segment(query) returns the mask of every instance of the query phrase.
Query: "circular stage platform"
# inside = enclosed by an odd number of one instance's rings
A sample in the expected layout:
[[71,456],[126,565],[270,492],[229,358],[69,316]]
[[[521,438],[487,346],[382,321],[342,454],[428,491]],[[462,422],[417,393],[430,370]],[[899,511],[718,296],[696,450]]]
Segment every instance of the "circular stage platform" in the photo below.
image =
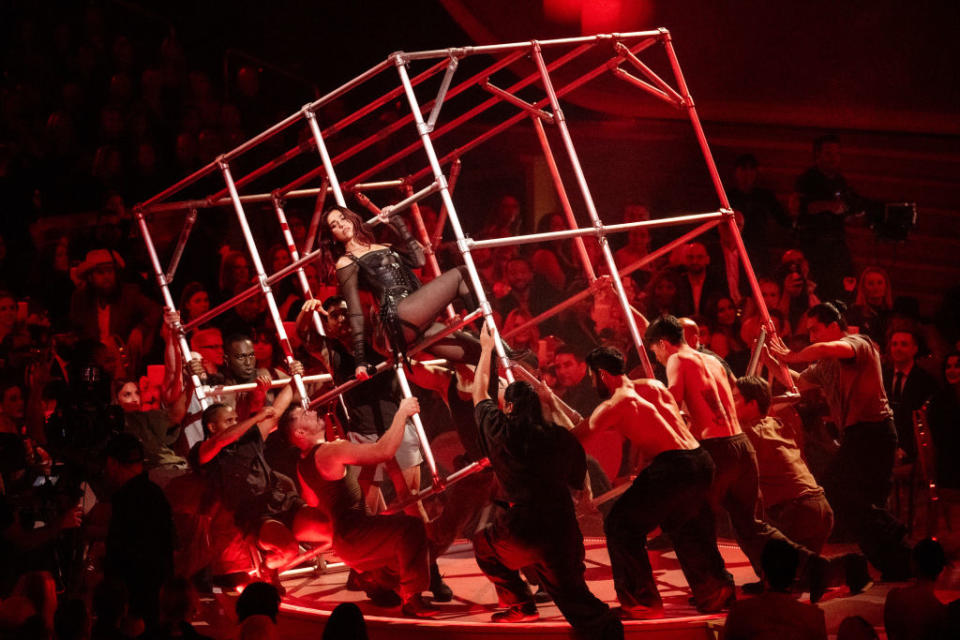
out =
[[[439,614],[431,620],[419,620],[402,617],[397,609],[378,608],[367,600],[364,593],[344,590],[347,573],[337,572],[284,579],[287,594],[281,606],[284,638],[317,638],[333,608],[342,602],[355,602],[363,610],[371,640],[446,639],[484,640],[490,638],[512,638],[567,639],[573,637],[571,628],[552,602],[539,605],[541,619],[535,623],[497,624],[490,621],[491,614],[497,610],[497,597],[493,586],[476,566],[471,544],[461,541],[438,561],[441,572],[454,593],[453,602],[438,604]],[[665,607],[664,619],[644,621],[625,621],[626,638],[711,640],[725,619],[725,615],[702,615],[688,603],[690,594],[674,551],[650,551],[651,561]],[[586,579],[593,593],[612,606],[617,606],[605,541],[601,538],[585,539],[586,556]],[[755,580],[754,573],[736,544],[721,542],[720,549],[738,584]]]

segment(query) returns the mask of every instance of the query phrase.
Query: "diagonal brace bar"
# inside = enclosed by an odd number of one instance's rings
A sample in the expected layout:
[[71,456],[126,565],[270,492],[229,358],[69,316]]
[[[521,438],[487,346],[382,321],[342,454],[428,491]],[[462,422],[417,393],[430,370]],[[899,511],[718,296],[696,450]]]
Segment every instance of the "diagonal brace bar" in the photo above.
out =
[[[459,62],[458,57],[452,56],[451,57],[432,109],[430,114],[426,123],[426,129],[428,133],[433,131],[438,118],[445,98],[448,91]],[[410,84],[414,84],[412,80]]]
[[549,124],[554,124],[554,119],[553,115],[494,85],[490,83],[489,78],[481,85],[482,88],[509,103],[517,107],[526,111]]
[[166,274],[166,278],[167,282],[172,282],[185,248],[186,243],[191,233],[197,218],[198,212],[196,208],[192,208],[186,219],[169,265]]

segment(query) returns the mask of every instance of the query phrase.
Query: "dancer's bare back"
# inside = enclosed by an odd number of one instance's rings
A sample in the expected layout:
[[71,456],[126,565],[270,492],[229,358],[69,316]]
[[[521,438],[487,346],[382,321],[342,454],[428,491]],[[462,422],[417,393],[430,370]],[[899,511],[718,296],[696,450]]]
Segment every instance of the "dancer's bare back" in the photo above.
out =
[[685,345],[669,358],[666,366],[670,391],[679,403],[685,406],[690,419],[690,427],[693,434],[698,440],[735,435],[741,432],[734,406],[733,396],[726,371],[716,357],[701,353]]

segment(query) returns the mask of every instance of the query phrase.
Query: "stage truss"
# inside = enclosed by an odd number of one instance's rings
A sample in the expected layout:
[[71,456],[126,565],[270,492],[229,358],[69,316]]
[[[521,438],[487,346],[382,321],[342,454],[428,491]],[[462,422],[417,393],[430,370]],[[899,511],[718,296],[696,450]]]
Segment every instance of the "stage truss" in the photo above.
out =
[[[480,302],[479,308],[458,319],[448,307],[449,332],[482,318],[496,336],[496,351],[508,379],[514,377],[471,253],[475,250],[572,238],[590,287],[511,331],[511,335],[554,316],[592,294],[612,288],[620,304],[640,360],[649,378],[654,375],[621,278],[721,224],[733,239],[764,325],[748,369],[755,372],[764,338],[775,331],[746,251],[668,32],[657,30],[413,52],[398,52],[139,205],[134,210],[166,307],[175,308],[170,287],[200,210],[218,207],[232,207],[256,274],[257,283],[178,329],[184,360],[192,358],[185,334],[251,297],[263,294],[287,363],[295,358],[271,287],[292,274],[305,298],[313,297],[303,266],[322,257],[315,241],[327,197],[343,208],[350,194],[373,212],[395,212],[409,208],[432,275],[440,273],[433,249],[448,221]],[[633,87],[687,114],[719,202],[717,210],[606,226],[599,217],[559,99],[605,73],[624,80],[624,88]],[[524,120],[529,120],[542,148],[569,230],[481,240],[465,236],[452,195],[464,154]],[[617,266],[606,235],[638,229],[692,224],[698,226],[631,265]],[[267,274],[246,211],[251,206],[271,206],[293,263],[275,273]],[[151,213],[184,211],[185,223],[164,270],[150,231]],[[580,228],[544,125],[557,129],[590,225]],[[494,125],[484,121],[486,130],[439,155],[434,143],[483,114],[500,113],[506,108],[514,112]],[[285,204],[294,198],[314,198],[313,215],[304,246],[297,247],[286,220]],[[423,453],[432,475],[432,493],[486,466],[484,460],[441,479],[419,416],[413,416]],[[330,374],[293,378],[305,408],[327,402],[359,382],[353,379],[309,400],[303,382],[331,380]],[[672,85],[639,58],[657,45],[663,49],[670,66]],[[418,207],[420,201],[437,193],[443,203],[435,230],[426,229]],[[208,388],[193,377],[195,392],[204,407],[212,396],[244,390],[254,385]],[[582,238],[597,238],[608,275],[599,276],[589,258]],[[412,394],[401,362],[383,362],[378,372],[393,369],[405,397]],[[291,181],[286,173],[295,162],[309,161],[315,151],[320,161]],[[235,178],[233,168],[255,162],[258,156],[273,158]],[[417,151],[425,153],[426,165],[410,169],[411,156]],[[351,99],[365,104],[342,116],[342,105]],[[398,117],[391,109],[395,101],[405,102],[404,115]],[[313,328],[323,335],[321,317],[314,311]],[[291,146],[283,141],[296,133],[304,134]],[[392,200],[380,210],[370,199]],[[462,78],[467,63],[480,69]],[[501,77],[516,80],[503,89]],[[430,348],[428,344],[418,344],[411,352]],[[375,124],[380,130],[364,134]],[[441,118],[445,106],[450,118]]]

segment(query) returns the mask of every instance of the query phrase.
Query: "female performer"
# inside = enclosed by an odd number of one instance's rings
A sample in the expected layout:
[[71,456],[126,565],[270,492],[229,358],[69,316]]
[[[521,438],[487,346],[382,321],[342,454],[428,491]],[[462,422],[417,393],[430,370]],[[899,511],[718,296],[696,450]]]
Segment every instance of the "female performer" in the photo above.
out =
[[[390,225],[401,239],[398,246],[375,244],[371,229],[357,214],[343,207],[329,209],[324,218],[330,236],[332,253],[337,258],[336,271],[341,293],[347,303],[354,355],[357,361],[356,377],[361,380],[369,377],[364,341],[364,317],[359,296],[361,288],[372,294],[379,308],[375,330],[375,344],[382,345],[385,337],[398,356],[406,352],[406,345],[422,338],[428,338],[444,329],[445,325],[435,321],[438,314],[449,304],[459,297],[471,311],[477,304],[464,265],[448,271],[422,286],[411,270],[425,265],[423,250],[398,215],[381,216],[381,221]],[[432,345],[429,350],[435,356],[458,362],[473,362],[480,354],[479,340],[466,333],[458,331]]]

